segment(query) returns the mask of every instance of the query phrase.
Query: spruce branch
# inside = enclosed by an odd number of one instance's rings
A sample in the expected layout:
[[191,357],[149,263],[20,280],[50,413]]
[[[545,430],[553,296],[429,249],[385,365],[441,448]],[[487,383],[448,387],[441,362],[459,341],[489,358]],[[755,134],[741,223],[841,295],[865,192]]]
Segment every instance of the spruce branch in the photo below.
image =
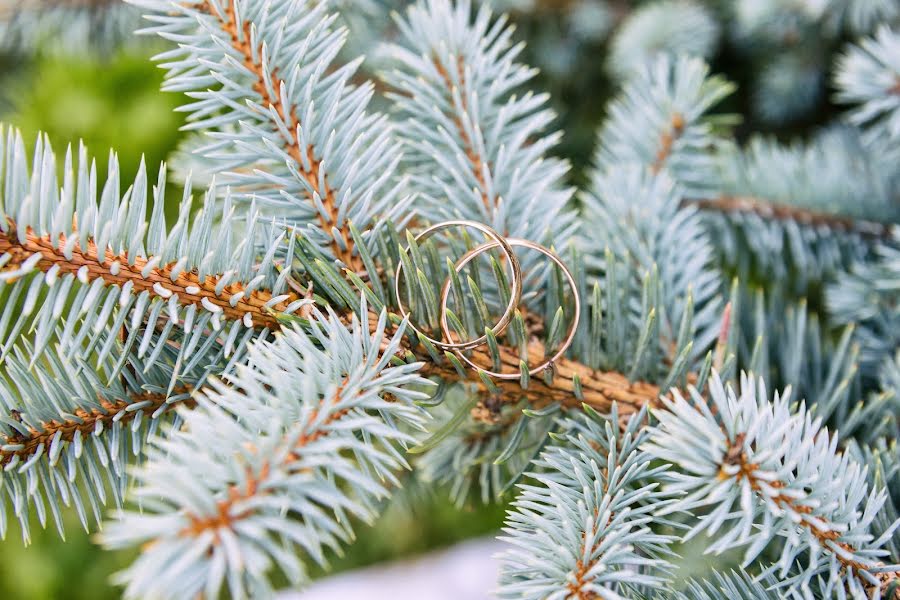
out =
[[[690,511],[696,520],[687,537],[706,531],[718,535],[707,551],[718,553],[737,546],[746,546],[745,563],[749,564],[768,546],[780,538],[780,558],[767,572],[784,577],[782,585],[805,589],[816,586],[825,595],[844,588],[853,598],[869,598],[872,590],[885,589],[898,578],[898,565],[884,565],[885,546],[898,522],[876,539],[871,532],[873,520],[886,499],[884,492],[869,494],[865,471],[847,454],[836,453],[838,440],[813,419],[802,404],[792,411],[789,389],[769,402],[762,379],[758,385],[748,376],[742,377],[740,393],[723,385],[716,374],[711,381],[709,402],[693,389],[690,402],[675,391],[671,398],[662,398],[663,407],[652,412],[659,421],[644,449],[654,457],[676,464],[682,471],[673,473],[669,490],[686,494],[664,512]],[[710,509],[696,515],[700,508]]]
[[598,144],[594,159],[594,169],[600,173],[611,172],[622,163],[644,165],[655,172],[665,169],[682,187],[687,197],[705,198],[715,195],[718,175],[711,153],[721,139],[719,124],[729,122],[706,113],[735,90],[733,85],[720,76],[710,76],[708,67],[701,59],[662,55],[647,62],[628,80],[618,98],[611,103],[606,120],[598,133]]
[[100,50],[107,51],[132,43],[134,29],[139,25],[140,16],[134,9],[121,0],[9,0],[0,5],[0,49],[15,54],[34,54],[39,51],[74,52],[81,53]]
[[[682,202],[682,190],[667,173],[632,163],[621,163],[615,168],[607,171],[593,170],[590,191],[582,196],[585,217],[597,225],[581,242],[589,275],[601,282],[608,268],[608,257],[596,251],[596,237],[605,240],[607,250],[630,273],[623,276],[626,294],[636,299],[641,297],[643,282],[640,273],[655,272],[660,280],[661,296],[655,306],[659,329],[656,352],[669,364],[675,361],[687,342],[691,341],[690,368],[709,351],[719,335],[722,310],[721,275],[716,268],[713,247],[696,208]],[[629,318],[639,321],[641,317],[641,304],[625,301],[625,306],[631,306]],[[682,319],[689,311],[691,315],[689,322]]]
[[[95,243],[91,239],[83,249],[79,244],[77,231],[59,235],[54,241],[49,234],[39,236],[28,226],[23,236],[17,233],[15,220],[8,219],[7,226],[0,236],[0,253],[10,256],[3,268],[6,273],[14,273],[11,279],[34,271],[53,272],[56,276],[67,275],[77,276],[82,284],[89,285],[98,279],[106,286],[128,287],[136,294],[146,293],[159,299],[175,298],[178,304],[208,310],[226,319],[248,323],[253,327],[274,328],[277,323],[276,314],[286,312],[288,305],[300,299],[295,292],[289,291],[276,297],[269,290],[251,289],[240,282],[228,283],[228,278],[218,274],[205,277],[202,281],[195,272],[182,272],[175,274],[176,260],[160,266],[158,259],[138,257],[129,260],[127,252],[115,254],[108,247],[102,257]],[[219,286],[224,278],[227,284]]]
[[[148,186],[145,168],[140,169],[134,183],[121,195],[116,156],[111,157],[109,175],[98,195],[96,170],[82,146],[76,167],[70,149],[63,164],[64,184],[59,186],[56,175],[57,161],[46,139],[38,138],[33,167],[29,168],[21,135],[10,129],[0,150],[2,202],[0,216],[1,286],[7,297],[3,331],[16,337],[30,319],[38,331],[37,339],[46,345],[60,319],[74,323],[89,312],[98,320],[92,327],[116,330],[127,324],[132,332],[129,344],[141,343],[145,353],[151,338],[137,339],[143,322],[149,323],[153,332],[161,315],[169,321],[153,348],[164,346],[168,336],[180,331],[187,336],[181,343],[192,349],[206,328],[225,334],[233,344],[242,327],[249,329],[275,326],[274,313],[293,313],[309,302],[289,288],[288,271],[276,266],[276,251],[289,263],[292,255],[291,246],[282,247],[286,231],[265,232],[255,213],[247,219],[245,238],[237,241],[232,230],[235,220],[229,195],[218,210],[215,206],[217,193],[214,185],[205,196],[203,210],[191,220],[192,199],[188,191],[182,200],[176,224],[168,231],[164,218],[165,169],[151,192],[151,219],[146,218]],[[25,309],[13,319],[14,299],[23,295],[29,299]],[[65,295],[77,290],[76,300],[66,310]],[[257,244],[265,249],[261,262],[257,262]],[[105,294],[103,305],[93,303]]]
[[563,433],[557,436],[558,444],[546,449],[534,463],[533,483],[520,484],[521,492],[508,515],[502,538],[513,547],[501,555],[501,597],[530,599],[563,598],[620,598],[628,590],[646,589],[661,585],[669,577],[672,536],[655,533],[649,526],[655,513],[672,501],[669,495],[660,491],[654,479],[664,473],[666,466],[651,465],[651,457],[638,449],[648,438],[642,424],[646,418],[646,410],[632,415],[621,428],[615,405],[608,420],[591,410],[560,423]]
[[[233,276],[219,271],[224,260],[207,246],[216,240],[227,255],[232,240],[227,202],[219,229],[211,230],[213,213],[208,205],[189,228],[189,197],[183,204],[173,231],[165,233],[160,201],[165,190],[161,182],[155,189],[153,218],[146,224],[143,202],[146,186],[142,170],[132,188],[120,199],[114,175],[104,189],[100,203],[87,192],[94,187],[84,150],[77,165],[65,167],[66,184],[57,189],[54,158],[46,145],[38,154],[38,165],[29,172],[20,140],[11,144],[5,160],[4,210],[15,217],[0,238],[7,255],[5,288],[10,295],[2,325],[8,338],[3,347],[11,353],[20,343],[21,332],[30,330],[33,319],[39,335],[27,364],[35,364],[54,339],[77,354],[100,365],[108,356],[131,356],[162,367],[168,384],[154,383],[171,401],[181,400],[186,386],[195,387],[236,363],[245,344],[278,325],[290,314],[306,315],[308,300],[301,298],[288,286],[291,269],[275,270],[274,256],[292,256],[292,244],[272,235],[264,261],[255,265],[256,245],[246,242],[231,250],[230,264],[241,267]],[[605,412],[616,401],[627,411],[654,402],[660,392],[658,385],[636,379],[614,369],[600,369],[566,357],[557,362],[550,377],[532,378],[525,390],[515,381],[488,386],[474,371],[459,371],[446,357],[435,357],[413,340],[407,340],[401,356],[411,347],[418,359],[427,362],[424,372],[449,382],[465,381],[480,389],[483,395],[514,406],[524,399],[535,411],[554,404],[578,408],[583,401]],[[26,413],[35,431],[48,433],[73,420],[68,415],[92,415],[96,409],[109,412],[117,400],[100,396],[96,407],[83,404],[96,398],[75,395],[80,401],[38,411],[39,397],[8,408]],[[51,291],[69,285],[50,297],[37,296],[46,307],[58,306],[64,290],[77,290],[69,311],[58,313],[35,307],[13,317],[14,297],[22,297],[48,286]],[[499,359],[504,369],[518,369],[523,356],[532,364],[543,360],[544,346],[538,342],[528,344],[524,356],[519,348],[500,346]],[[127,368],[124,357],[97,377],[107,385]],[[474,360],[487,364],[495,358],[484,349],[475,352]],[[115,338],[123,325],[128,333],[122,341]],[[20,236],[22,222],[31,235]],[[143,393],[139,381],[133,399]],[[125,229],[100,227],[109,222]],[[207,194],[207,205],[215,195]]]
[[162,0],[136,0],[136,4],[151,11],[148,18],[156,24],[145,30],[177,43],[178,47],[157,57],[168,71],[165,89],[187,93],[196,100],[183,108],[190,113],[188,129],[208,132],[213,142],[198,151],[217,162],[220,172],[226,172],[225,181],[256,202],[265,213],[278,216],[330,249],[330,255],[358,272],[363,268],[348,227],[351,220],[364,231],[387,217],[402,223],[409,219],[403,181],[396,174],[401,155],[392,140],[392,127],[384,116],[365,111],[374,89],[369,81],[358,87],[350,83],[360,61],[331,67],[346,38],[346,30],[332,28],[335,17],[327,15],[328,3],[303,1],[278,3],[248,2],[244,0],[192,0],[174,5]]
[[[52,443],[68,443],[74,441],[76,437],[85,437],[94,431],[105,429],[113,421],[127,424],[135,420],[139,411],[145,417],[150,417],[166,409],[170,395],[162,393],[145,391],[131,396],[126,400],[110,400],[101,397],[97,399],[100,408],[77,408],[74,418],[59,421],[53,420],[41,424],[40,429],[30,427],[26,436],[17,431],[4,437],[4,444],[0,451],[0,468],[5,467],[16,459],[20,462],[25,462],[39,452],[50,449]],[[190,391],[188,387],[173,389],[174,396],[190,395]]]
[[[120,192],[117,160],[111,155],[109,177],[98,185],[96,170],[82,146],[76,163],[70,150],[60,166],[45,138],[39,137],[31,167],[20,134],[10,131],[0,139],[0,360],[5,376],[0,383],[2,454],[2,527],[4,535],[7,498],[27,540],[29,510],[35,509],[46,524],[46,500],[61,530],[58,507],[75,503],[86,528],[86,505],[98,520],[107,495],[101,474],[105,469],[114,501],[119,504],[127,484],[128,454],[140,457],[144,439],[210,375],[226,372],[241,359],[250,339],[266,338],[278,323],[275,314],[304,314],[310,301],[289,290],[288,271],[275,265],[276,254],[289,262],[293,254],[284,231],[266,232],[256,217],[243,222],[246,237],[236,241],[229,194],[217,210],[215,187],[205,197],[204,207],[191,220],[192,202],[189,192],[182,200],[178,219],[169,231],[164,218],[165,170],[152,191],[151,218],[147,220],[148,183],[144,167],[124,194]],[[91,484],[83,487],[78,476],[81,471],[90,474]],[[81,450],[90,441],[91,452]],[[258,245],[267,249],[260,257]]]
[[[883,23],[872,37],[862,39],[858,44],[850,47],[837,61],[834,80],[838,89],[837,100],[844,103],[855,105],[848,116],[850,122],[865,129],[868,143],[881,144],[885,150],[890,150],[900,139],[900,32]],[[894,9],[900,14],[900,9]]]
[[[243,66],[255,79],[251,88],[259,97],[259,103],[264,109],[275,112],[282,126],[289,131],[298,129],[301,123],[295,106],[288,106],[282,96],[283,80],[279,80],[279,72],[276,66],[270,73],[266,72],[264,42],[255,42],[250,20],[240,23],[233,2],[224,2],[224,11],[205,0],[199,4],[198,9],[215,17],[220,27],[228,36],[231,47],[239,54]],[[315,159],[312,146],[301,147],[299,134],[288,136],[283,149],[294,162],[301,167],[298,171],[310,189],[317,189],[326,211],[318,214],[320,225],[327,232],[337,220],[336,194],[326,180],[323,188],[318,190],[323,161]],[[350,266],[351,247],[349,240],[349,232],[346,226],[340,228],[331,243],[335,256]]]
[[143,555],[120,576],[129,597],[217,596],[224,586],[234,598],[270,593],[269,572],[276,565],[295,583],[304,578],[305,568],[295,552],[301,551],[316,563],[325,564],[325,549],[337,550],[353,536],[347,517],[374,518],[376,501],[387,493],[386,486],[399,484],[394,472],[407,465],[398,447],[414,440],[400,426],[421,428],[423,415],[412,403],[428,396],[419,390],[430,383],[417,374],[418,364],[389,365],[402,336],[403,326],[384,348],[386,314],[372,333],[356,319],[347,328],[334,313],[314,315],[309,334],[298,328],[286,328],[273,340],[251,346],[248,364],[195,396],[199,407],[183,413],[185,430],[155,441],[148,465],[138,470],[138,497],[144,500],[144,512],[123,512],[101,537],[108,547],[144,546]]
[[837,30],[845,30],[857,36],[871,33],[879,28],[884,27],[886,23],[895,23],[900,15],[900,7],[890,0],[849,0],[845,2],[840,0],[828,0],[825,15],[825,20],[829,25]]
[[737,196],[723,195],[716,198],[685,200],[684,203],[697,206],[700,210],[730,214],[739,214],[752,215],[768,221],[794,222],[804,227],[815,228],[823,228],[829,231],[857,235],[863,239],[876,240],[891,239],[894,226],[880,222],[853,218],[846,216],[773,201],[750,196]]
[[607,69],[620,79],[625,79],[659,54],[694,56],[707,59],[715,52],[720,33],[720,27],[710,10],[701,3],[694,0],[664,0],[641,6],[630,12],[616,30],[610,42],[610,50],[606,61]]
[[714,580],[701,581],[693,580],[689,581],[685,590],[678,593],[677,600],[718,600],[723,597],[732,600],[779,600],[784,597],[776,590],[771,589],[775,583],[771,577],[765,578],[761,581],[752,577],[743,570],[726,573],[716,573]]
[[721,173],[720,195],[764,199],[774,205],[773,209],[716,213],[704,209],[711,235],[724,254],[724,263],[746,278],[760,273],[774,274],[780,282],[791,274],[796,292],[804,293],[815,281],[822,281],[849,268],[853,262],[864,259],[879,241],[878,230],[888,237],[898,219],[898,212],[892,189],[894,166],[888,155],[866,144],[859,131],[848,127],[832,127],[819,132],[806,143],[782,144],[771,138],[753,137],[743,149],[724,146],[719,154]]
[[[504,15],[495,19],[486,5],[475,9],[470,1],[430,0],[410,7],[404,17],[395,16],[401,39],[383,50],[391,65],[382,76],[391,90],[387,95],[403,122],[397,131],[407,150],[403,161],[412,175],[411,183],[420,194],[420,214],[434,223],[449,218],[464,218],[484,222],[505,235],[563,246],[574,229],[574,215],[569,205],[573,193],[562,182],[569,168],[567,163],[548,155],[562,137],[559,132],[545,133],[555,116],[547,107],[547,94],[520,93],[520,88],[535,76],[536,70],[516,62],[524,46],[512,42],[513,29]],[[526,256],[525,271],[533,264],[532,257]]]
[[[896,222],[899,214],[890,184],[895,166],[891,161],[868,146],[858,130],[845,126],[833,126],[819,131],[806,143],[798,142],[783,144],[770,137],[754,136],[743,149],[725,147],[721,153],[722,186],[726,194],[748,194],[774,202],[857,219],[889,223]],[[762,173],[767,173],[769,177],[761,178]],[[844,173],[836,172],[840,168]]]
[[[650,61],[627,82],[618,98],[611,103],[607,120],[599,131],[594,173],[615,172],[623,163],[644,165],[653,172],[665,171],[683,188],[681,202],[699,205],[709,237],[724,256],[723,263],[743,278],[775,272],[783,279],[790,273],[797,276],[796,286],[802,293],[811,282],[847,268],[853,260],[863,257],[880,235],[888,235],[897,217],[896,203],[891,195],[894,164],[887,153],[867,146],[856,131],[846,128],[831,128],[818,133],[810,143],[785,145],[757,136],[743,150],[722,135],[734,118],[709,114],[710,110],[734,88],[721,78],[708,76],[708,67],[699,59],[663,57]],[[788,261],[782,260],[782,248],[788,252]]]
[[893,237],[875,247],[873,260],[859,261],[826,288],[826,297],[828,313],[834,323],[842,325],[856,323],[856,338],[861,346],[861,365],[867,377],[874,377],[885,362],[892,359],[900,343],[899,329],[900,323],[900,292],[900,232],[894,232]]
[[810,406],[810,413],[832,429],[839,429],[845,443],[852,437],[860,442],[875,443],[882,437],[895,438],[897,429],[897,401],[886,384],[881,391],[871,391],[871,386],[861,374],[860,363],[861,351],[854,326],[845,327],[838,338],[833,338],[829,330],[831,324],[810,308],[807,301],[791,302],[773,290],[766,294],[759,288],[752,300],[748,291],[743,291],[741,302],[753,307],[745,312],[739,327],[742,339],[738,345],[740,363],[753,373],[765,374],[768,383],[774,387],[790,385],[796,396],[806,399]]
[[[169,389],[170,370],[157,364],[147,364],[130,352],[121,358],[110,353],[97,364],[76,358],[61,344],[44,352],[38,364],[34,363],[35,348],[26,342],[19,342],[4,360],[0,386],[0,401],[4,414],[0,421],[0,537],[7,533],[8,505],[19,522],[25,543],[30,541],[30,516],[35,515],[41,526],[47,526],[48,508],[59,534],[64,537],[61,507],[74,507],[85,530],[89,530],[89,514],[98,523],[110,496],[116,505],[121,506],[128,481],[126,466],[132,457],[140,456],[145,439],[154,433],[177,404],[191,405],[189,385]],[[203,368],[189,367],[181,380],[197,382]],[[216,355],[200,349],[197,358],[217,362]],[[109,373],[122,373],[110,380]],[[124,369],[116,364],[124,360]]]

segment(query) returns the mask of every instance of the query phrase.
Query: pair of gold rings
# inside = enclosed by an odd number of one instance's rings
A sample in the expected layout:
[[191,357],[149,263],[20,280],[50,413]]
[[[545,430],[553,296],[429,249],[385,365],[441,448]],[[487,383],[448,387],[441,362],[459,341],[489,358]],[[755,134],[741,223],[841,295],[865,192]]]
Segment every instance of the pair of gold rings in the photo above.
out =
[[[478,256],[495,248],[499,248],[511,269],[510,298],[503,314],[490,330],[493,335],[499,337],[506,330],[519,306],[523,290],[521,264],[513,248],[520,247],[537,251],[547,257],[559,267],[571,288],[575,311],[562,344],[551,357],[536,367],[529,369],[529,375],[536,375],[548,368],[568,350],[574,340],[581,312],[581,303],[575,279],[569,269],[556,253],[537,243],[519,238],[506,238],[487,225],[470,220],[451,220],[432,225],[414,237],[414,241],[418,244],[441,230],[456,227],[475,229],[491,239],[468,251],[456,261],[453,268],[457,273]],[[439,310],[439,323],[443,338],[439,340],[430,337],[414,324],[400,296],[402,266],[402,260],[397,266],[394,282],[394,290],[400,314],[409,320],[408,326],[439,349],[452,352],[471,367],[497,379],[512,380],[521,378],[521,373],[503,373],[491,371],[474,363],[464,352],[488,344],[488,334],[468,341],[453,342],[448,320],[447,306],[452,279],[448,274],[441,287]],[[407,255],[411,248],[407,246],[404,251]]]

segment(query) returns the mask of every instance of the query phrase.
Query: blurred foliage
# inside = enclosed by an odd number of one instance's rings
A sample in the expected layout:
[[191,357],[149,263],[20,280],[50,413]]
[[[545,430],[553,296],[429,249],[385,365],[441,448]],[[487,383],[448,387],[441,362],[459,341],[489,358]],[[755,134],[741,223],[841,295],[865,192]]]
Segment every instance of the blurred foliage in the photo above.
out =
[[[109,576],[132,562],[134,553],[104,551],[92,543],[90,536],[82,529],[73,511],[66,511],[66,541],[62,544],[51,523],[46,531],[35,522],[32,528],[33,537],[29,546],[24,548],[17,530],[13,529],[6,540],[0,543],[0,598],[7,600],[29,599],[103,600],[120,597],[120,589],[110,585]],[[328,556],[332,566],[328,574],[419,554],[473,537],[491,534],[500,527],[506,508],[505,504],[482,505],[477,504],[458,509],[449,502],[446,493],[421,484],[408,474],[404,489],[392,496],[383,514],[373,526],[367,527],[360,523],[353,523],[358,536],[356,541],[344,556]],[[325,575],[324,570],[320,569],[311,574],[315,577]]]
[[109,575],[129,564],[134,557],[127,552],[114,553],[101,551],[82,528],[74,511],[67,511],[65,515],[66,521],[66,543],[60,543],[59,537],[52,525],[45,531],[36,524],[32,527],[33,538],[30,546],[24,547],[15,530],[9,533],[7,540],[0,542],[0,596],[9,600],[30,599],[100,600],[120,597],[120,592],[109,583]]
[[9,56],[0,65],[7,67],[0,75],[0,120],[20,128],[26,140],[31,144],[38,132],[47,132],[57,153],[63,154],[68,143],[77,148],[78,140],[83,140],[97,159],[100,172],[105,172],[108,150],[114,147],[118,153],[124,181],[132,179],[144,154],[151,174],[174,148],[183,134],[178,130],[184,119],[173,110],[184,101],[179,95],[159,93],[163,72],[150,62],[150,53],[146,51],[126,50],[107,56],[73,56],[56,53],[27,60]]
[[[459,509],[449,501],[446,490],[417,480],[414,474],[406,474],[403,488],[389,499],[384,511],[373,526],[367,527],[360,523],[353,524],[358,537],[345,556],[330,558],[332,568],[328,570],[328,574],[422,553],[437,548],[444,547],[469,538],[495,533],[501,525],[507,508],[507,503],[497,503],[485,505],[475,501]],[[320,570],[316,575],[325,574]]]

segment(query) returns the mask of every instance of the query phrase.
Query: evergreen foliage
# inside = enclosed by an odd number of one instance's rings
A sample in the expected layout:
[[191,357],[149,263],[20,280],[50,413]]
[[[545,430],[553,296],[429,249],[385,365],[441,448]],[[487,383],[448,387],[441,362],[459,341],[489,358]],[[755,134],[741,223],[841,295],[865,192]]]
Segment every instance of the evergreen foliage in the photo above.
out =
[[121,44],[132,44],[134,30],[140,25],[140,13],[130,5],[114,0],[51,0],[47,1],[23,0],[10,0],[0,7],[0,53],[5,51],[23,55],[47,50],[60,53],[79,52],[87,49],[101,53]]
[[212,382],[205,392],[194,396],[199,407],[184,412],[184,432],[155,442],[148,454],[149,463],[137,472],[142,511],[121,514],[103,535],[104,543],[113,548],[151,541],[155,543],[122,576],[128,596],[153,597],[176,595],[217,597],[224,586],[232,597],[270,595],[268,573],[274,563],[295,583],[305,576],[297,550],[321,564],[326,561],[324,552],[352,539],[348,516],[373,519],[377,499],[399,482],[394,472],[407,464],[399,448],[413,439],[399,424],[420,427],[424,415],[413,403],[428,396],[414,388],[431,384],[416,374],[421,364],[388,365],[402,337],[402,326],[391,340],[385,339],[386,316],[384,312],[371,335],[355,317],[348,328],[336,315],[317,313],[309,334],[297,327],[284,328],[273,341],[257,343],[249,350],[247,362],[224,379]]
[[763,571],[779,578],[778,586],[831,597],[839,589],[853,596],[868,597],[868,590],[882,586],[881,574],[896,567],[886,567],[881,559],[888,552],[881,549],[892,538],[893,528],[876,538],[871,532],[873,521],[886,500],[884,492],[869,495],[865,471],[846,453],[837,453],[838,436],[829,435],[802,405],[792,411],[789,390],[769,401],[764,384],[742,376],[739,392],[724,386],[715,374],[709,389],[709,401],[693,389],[690,402],[678,392],[662,400],[664,408],[654,411],[659,422],[646,449],[650,455],[681,467],[671,478],[670,490],[685,494],[662,512],[695,511],[705,507],[687,533],[687,539],[704,532],[716,536],[707,551],[717,553],[744,546],[744,565],[750,565],[777,538],[783,539],[777,560]]
[[618,430],[618,411],[614,405],[609,420],[586,408],[585,416],[563,423],[566,433],[558,438],[565,444],[548,448],[534,463],[534,484],[519,486],[522,490],[507,521],[508,542],[514,547],[502,556],[501,597],[542,599],[567,596],[617,594],[620,589],[644,589],[659,586],[672,569],[667,559],[674,536],[655,534],[649,526],[654,520],[654,514],[672,501],[670,495],[659,490],[657,479],[665,474],[667,466],[652,466],[650,455],[639,450],[648,437],[640,428],[647,415],[642,412],[630,417],[622,431]]
[[613,37],[607,63],[610,70],[619,78],[627,78],[633,71],[658,54],[687,55],[708,58],[714,53],[720,33],[719,24],[702,4],[687,0],[664,0],[639,6],[624,20]]
[[[659,0],[628,10],[597,9],[602,23],[582,40],[610,37],[607,67],[617,80],[582,190],[559,152],[564,139],[549,94],[530,91],[541,82],[509,20],[470,0],[417,0],[388,20],[386,2],[342,3],[306,0],[133,0],[166,47],[155,59],[166,72],[164,90],[184,94],[189,140],[173,158],[175,178],[185,189],[173,223],[166,219],[167,166],[151,177],[144,165],[123,190],[115,154],[104,179],[83,146],[58,160],[43,135],[31,151],[13,128],[0,137],[0,536],[16,521],[27,544],[32,516],[64,534],[62,512],[69,507],[106,548],[141,550],[116,580],[132,598],[269,597],[282,581],[299,586],[353,542],[355,522],[372,523],[408,468],[422,483],[442,485],[458,504],[513,497],[504,527],[500,598],[900,598],[900,461],[896,443],[900,403],[899,200],[898,8],[886,0],[836,2]],[[523,293],[503,331],[493,326],[512,295],[515,261],[459,231],[440,240],[415,238],[424,227],[454,218],[486,223],[507,240],[534,242],[557,254],[573,276],[520,243]],[[830,70],[845,112],[800,140],[763,135],[753,124],[790,122],[823,102],[828,52],[852,37]],[[706,64],[723,41],[750,69],[749,126],[734,114],[736,85]],[[724,555],[721,570],[686,578],[680,573],[698,545],[708,554]],[[442,313],[457,338],[484,336],[484,344],[455,353],[427,336],[441,336]],[[485,250],[478,262],[458,263],[463,253]],[[23,33],[53,24],[35,15]],[[533,367],[560,351],[548,369]],[[570,15],[588,8],[565,2]]]

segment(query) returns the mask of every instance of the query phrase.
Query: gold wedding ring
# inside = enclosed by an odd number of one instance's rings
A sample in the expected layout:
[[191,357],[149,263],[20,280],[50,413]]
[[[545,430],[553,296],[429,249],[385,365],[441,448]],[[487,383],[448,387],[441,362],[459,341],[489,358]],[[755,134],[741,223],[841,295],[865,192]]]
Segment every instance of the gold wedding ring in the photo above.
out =
[[[480,231],[494,240],[492,248],[499,246],[509,263],[512,273],[511,292],[509,302],[504,313],[491,330],[494,335],[501,335],[510,322],[520,301],[522,292],[521,267],[517,257],[506,239],[489,226],[474,221],[464,220],[451,220],[432,225],[421,232],[413,239],[417,243],[429,237],[440,230],[455,227],[471,228]],[[472,349],[482,345],[487,342],[487,334],[483,335],[476,339],[460,343],[446,342],[429,337],[413,324],[410,316],[409,326],[420,336],[428,340],[438,348],[445,350],[454,350],[458,351]],[[394,282],[394,290],[399,310],[402,317],[407,318],[409,314],[403,304],[400,294],[400,284],[403,265],[401,261],[397,266]],[[408,253],[411,247],[407,246],[402,252]],[[449,283],[449,277],[445,283]],[[442,313],[441,318],[445,318]]]
[[[575,305],[575,314],[569,325],[566,337],[560,347],[553,355],[538,366],[529,369],[529,375],[536,375],[549,367],[566,352],[573,342],[576,333],[581,311],[580,300],[574,277],[561,258],[552,251],[539,244],[528,240],[513,238],[505,239],[510,246],[528,248],[536,251],[546,256],[561,269],[571,288]],[[442,285],[440,307],[440,324],[443,335],[450,338],[451,334],[447,321],[447,304],[451,282],[449,276]],[[461,271],[468,263],[481,254],[498,246],[498,242],[494,241],[483,244],[469,251],[455,263],[454,268],[456,272]],[[520,378],[521,373],[500,373],[488,370],[474,363],[461,352],[457,350],[455,354],[470,366],[496,379],[515,380]]]
[[[457,274],[475,258],[492,249],[499,248],[508,261],[512,274],[509,302],[502,316],[489,331],[495,336],[500,336],[507,328],[521,301],[522,285],[521,265],[513,247],[520,247],[534,250],[546,256],[560,268],[571,289],[575,311],[562,344],[552,356],[537,366],[529,369],[528,375],[536,375],[551,367],[555,361],[562,357],[574,341],[581,314],[581,301],[575,278],[570,270],[556,253],[535,242],[517,238],[506,238],[487,225],[467,220],[451,220],[431,225],[413,238],[416,243],[424,240],[441,230],[453,227],[472,228],[492,239],[468,251],[452,266]],[[428,340],[437,348],[453,351],[460,359],[474,369],[496,379],[515,380],[521,378],[521,373],[503,373],[491,371],[474,363],[464,352],[488,344],[488,334],[469,341],[455,343],[448,322],[448,306],[449,292],[452,282],[452,273],[442,283],[438,318],[443,339],[437,340],[427,335],[414,324],[400,297],[401,277],[403,266],[402,260],[397,266],[394,281],[394,290],[400,314],[409,319],[408,324],[419,336]],[[407,246],[403,251],[407,255],[411,248]]]

